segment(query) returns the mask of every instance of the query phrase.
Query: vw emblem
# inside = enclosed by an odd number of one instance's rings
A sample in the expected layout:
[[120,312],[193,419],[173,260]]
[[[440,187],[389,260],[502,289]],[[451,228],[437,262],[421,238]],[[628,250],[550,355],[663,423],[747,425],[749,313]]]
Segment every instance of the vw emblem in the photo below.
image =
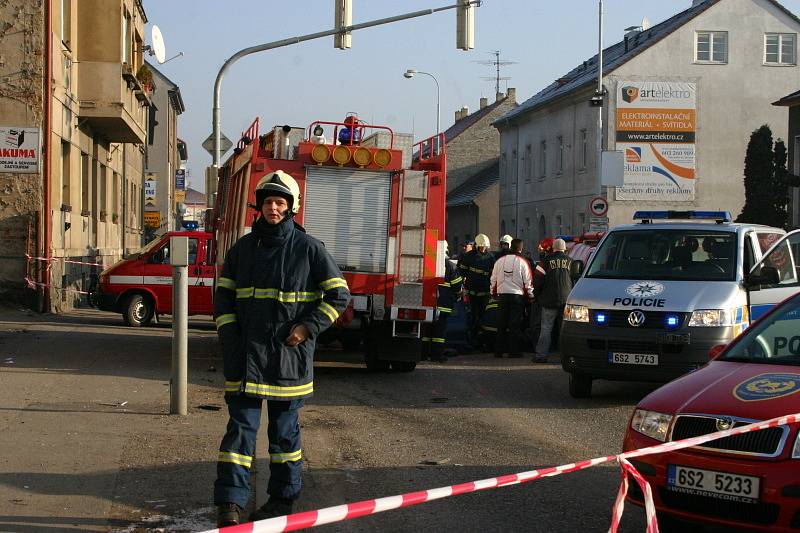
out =
[[634,310],[629,314],[628,318],[628,322],[630,326],[635,327],[639,327],[644,324],[646,319],[645,315],[642,311],[638,310]]
[[733,427],[733,419],[730,417],[720,417],[716,419],[716,427],[717,431],[725,431]]

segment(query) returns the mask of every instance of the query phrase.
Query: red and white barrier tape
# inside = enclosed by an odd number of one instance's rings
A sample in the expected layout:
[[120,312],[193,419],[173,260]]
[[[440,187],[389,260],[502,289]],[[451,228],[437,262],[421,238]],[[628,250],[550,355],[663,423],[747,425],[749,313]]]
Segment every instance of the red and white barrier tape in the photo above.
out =
[[51,287],[56,290],[67,292],[72,292],[80,294],[90,294],[89,292],[76,289],[68,288],[63,288],[34,281],[29,277],[25,277],[25,281],[29,288],[34,289],[38,287]]
[[622,471],[622,481],[615,505],[612,511],[612,522],[608,532],[616,533],[621,520],[628,488],[627,474],[631,475],[640,486],[645,497],[645,507],[647,519],[647,533],[658,533],[657,518],[650,485],[627,459],[678,450],[698,445],[724,437],[800,422],[800,414],[793,414],[701,436],[680,440],[622,453],[614,456],[607,456],[579,462],[449,486],[342,505],[218,529],[208,530],[202,533],[276,533],[297,530],[347,520],[457,495],[528,482],[536,479],[574,472],[615,460],[619,461]]
[[103,265],[100,263],[85,262],[70,260],[65,258],[59,257],[46,258],[42,257],[35,257],[25,253],[25,255],[28,260],[32,260],[48,262],[53,261],[61,261],[65,263],[82,265],[93,266],[98,266],[102,267]]

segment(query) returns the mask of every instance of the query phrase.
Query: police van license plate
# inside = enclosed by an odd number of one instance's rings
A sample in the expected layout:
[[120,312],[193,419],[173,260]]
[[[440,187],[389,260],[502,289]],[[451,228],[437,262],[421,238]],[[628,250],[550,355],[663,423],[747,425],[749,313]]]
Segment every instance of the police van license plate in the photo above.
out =
[[684,493],[752,503],[757,502],[759,497],[760,479],[756,477],[692,468],[676,465],[669,465],[667,480],[667,484],[670,490]]
[[609,352],[609,362],[617,364],[624,364],[643,365],[658,366],[658,354],[643,354],[619,352]]

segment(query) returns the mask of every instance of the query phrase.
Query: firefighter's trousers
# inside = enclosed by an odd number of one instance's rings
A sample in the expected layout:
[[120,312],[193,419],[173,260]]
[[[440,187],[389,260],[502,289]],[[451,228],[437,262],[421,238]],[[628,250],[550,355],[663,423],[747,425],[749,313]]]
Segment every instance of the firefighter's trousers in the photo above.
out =
[[469,292],[470,314],[470,320],[469,329],[473,343],[478,337],[483,314],[489,300],[489,296],[488,293],[479,293]]
[[423,344],[423,358],[428,358],[432,360],[442,359],[446,341],[447,322],[451,312],[449,311],[443,311],[440,307],[437,318],[427,329],[429,333],[422,338]]
[[499,303],[498,324],[494,350],[496,355],[507,352],[510,354],[519,354],[523,344],[520,341],[525,303],[525,299],[523,295],[509,294],[499,294]]
[[[233,503],[245,508],[250,497],[250,472],[254,460],[256,441],[261,419],[262,403],[265,400],[238,395],[225,397],[229,412],[229,421],[220,448],[217,466],[217,479],[214,486],[214,504]],[[301,489],[302,459],[299,419],[299,410],[303,405],[303,399],[287,401],[267,400],[270,477],[267,490],[269,495],[292,500],[298,498]]]

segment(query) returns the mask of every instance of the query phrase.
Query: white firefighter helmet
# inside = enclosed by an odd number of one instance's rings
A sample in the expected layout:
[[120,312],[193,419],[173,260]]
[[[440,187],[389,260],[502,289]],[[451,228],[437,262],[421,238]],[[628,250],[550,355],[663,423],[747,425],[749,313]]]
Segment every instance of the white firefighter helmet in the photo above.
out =
[[301,203],[300,189],[295,179],[287,173],[281,170],[275,170],[262,178],[259,182],[255,191],[257,208],[260,209],[264,199],[270,196],[280,196],[286,198],[289,205],[290,212],[294,214],[298,213]]
[[484,234],[478,234],[475,238],[475,245],[478,247],[483,247],[487,248],[491,247],[489,237]]
[[513,239],[510,235],[506,234],[500,239],[500,243],[504,243],[510,245]]

